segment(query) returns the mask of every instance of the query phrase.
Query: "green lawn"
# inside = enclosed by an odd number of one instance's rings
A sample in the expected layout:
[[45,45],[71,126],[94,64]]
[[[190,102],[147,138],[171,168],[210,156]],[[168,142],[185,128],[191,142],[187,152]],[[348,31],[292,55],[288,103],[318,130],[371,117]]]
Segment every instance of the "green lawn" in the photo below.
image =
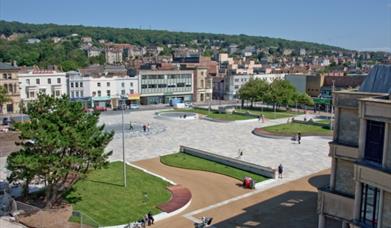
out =
[[[125,224],[131,221],[137,221],[150,211],[154,214],[161,212],[155,207],[170,200],[171,195],[166,188],[169,184],[161,179],[145,173],[127,165],[127,188],[123,188],[123,166],[121,162],[110,163],[107,169],[94,170],[89,173],[86,179],[78,181],[74,186],[72,191],[64,198],[73,205],[73,209],[86,214],[92,218],[102,226]],[[71,221],[77,221],[77,218],[71,218]]]
[[298,113],[290,111],[275,110],[277,111],[275,112],[271,109],[267,108],[263,108],[263,111],[262,109],[258,107],[254,108],[246,108],[248,107],[241,109],[237,108],[236,111],[236,112],[240,112],[244,113],[249,112],[250,114],[259,115],[263,114],[266,119],[272,119],[285,118],[292,117],[297,115],[304,114],[299,112]]
[[270,132],[274,134],[286,136],[292,136],[296,134],[300,131],[303,136],[313,135],[322,136],[327,136],[332,135],[332,131],[327,127],[317,126],[308,124],[294,123],[290,123],[288,124],[284,124],[266,127],[262,129],[268,132]]
[[207,109],[193,108],[191,109],[178,109],[174,111],[177,112],[192,112],[207,116],[208,117],[214,119],[229,121],[242,120],[254,119],[254,117],[250,116],[243,115],[237,114],[221,114],[216,111],[212,110],[209,113]]
[[211,161],[183,153],[176,153],[174,154],[166,155],[160,157],[160,161],[165,165],[188,169],[205,171],[222,174],[228,176],[232,177],[236,179],[241,180],[246,176],[253,178],[256,182],[260,182],[266,180],[267,178],[263,176],[252,173],[242,170]]

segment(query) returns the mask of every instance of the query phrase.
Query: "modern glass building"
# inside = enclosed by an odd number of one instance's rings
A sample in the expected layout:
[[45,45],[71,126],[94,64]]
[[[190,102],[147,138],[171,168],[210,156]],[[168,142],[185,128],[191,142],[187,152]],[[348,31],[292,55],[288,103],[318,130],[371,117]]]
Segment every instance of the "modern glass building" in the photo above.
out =
[[193,71],[189,70],[140,70],[139,73],[140,86],[140,90],[141,94],[140,103],[144,105],[153,104],[167,104],[173,99],[178,99],[184,102],[191,102],[193,94]]

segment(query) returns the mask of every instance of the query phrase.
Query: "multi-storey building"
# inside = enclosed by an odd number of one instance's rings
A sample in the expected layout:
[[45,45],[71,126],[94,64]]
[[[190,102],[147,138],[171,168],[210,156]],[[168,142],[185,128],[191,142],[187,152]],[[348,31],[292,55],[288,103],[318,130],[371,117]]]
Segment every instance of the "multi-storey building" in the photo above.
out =
[[162,103],[166,104],[170,102],[170,100],[175,98],[180,99],[185,102],[191,102],[193,94],[193,71],[185,70],[139,70],[140,90],[141,96],[140,100],[141,104],[157,104]]
[[319,189],[318,200],[319,228],[328,227],[391,227],[391,79],[391,66],[377,66],[364,82],[359,91],[342,91],[334,92],[333,101],[335,108],[335,119],[333,140],[330,144],[330,154],[332,161],[330,185]]
[[23,102],[27,102],[29,101],[36,100],[39,93],[42,93],[48,95],[52,95],[58,97],[62,95],[67,93],[66,73],[62,72],[59,72],[55,70],[42,70],[34,69],[26,72],[20,72],[18,73],[20,88],[20,96]]
[[17,75],[18,69],[18,68],[13,66],[9,64],[3,63],[0,62],[0,86],[3,86],[6,90],[8,92],[7,95],[10,99],[10,101],[5,103],[0,106],[0,114],[19,113],[20,105],[20,101],[19,84]]
[[224,78],[224,99],[227,100],[231,100],[237,98],[237,94],[240,88],[245,84],[251,79],[258,79],[265,80],[269,83],[270,83],[274,80],[279,79],[283,79],[285,78],[285,74],[246,74],[242,75],[240,74],[234,75],[226,75]]
[[122,49],[108,48],[105,50],[105,54],[106,62],[107,64],[111,64],[122,63],[123,59],[123,51]]
[[[72,77],[69,77],[69,89],[71,98],[78,98],[76,97],[72,97],[72,90],[76,96],[76,91],[80,89],[80,82],[83,86],[83,95],[82,99],[89,99],[89,107],[95,108],[97,107],[112,108],[116,108],[120,105],[120,101],[123,100],[129,107],[133,104],[138,104],[140,99],[139,92],[139,80],[137,76],[131,77],[127,75],[127,70],[122,66],[101,66],[91,66],[87,68],[81,69],[81,75],[76,74]],[[79,80],[79,86],[77,90],[75,86]],[[72,82],[74,86],[72,89]]]

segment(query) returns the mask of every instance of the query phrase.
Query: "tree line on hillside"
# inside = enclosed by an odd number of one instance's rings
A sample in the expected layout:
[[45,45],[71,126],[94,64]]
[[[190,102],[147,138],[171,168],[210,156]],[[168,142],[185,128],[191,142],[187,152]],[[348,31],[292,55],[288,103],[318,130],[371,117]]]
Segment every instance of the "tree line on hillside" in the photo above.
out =
[[251,79],[239,89],[238,94],[239,97],[242,101],[242,107],[245,101],[249,101],[252,107],[255,102],[261,102],[273,105],[273,109],[276,110],[277,106],[281,105],[286,107],[288,109],[290,105],[295,105],[299,104],[304,105],[314,105],[312,98],[305,93],[301,93],[297,91],[295,87],[288,81],[279,79],[273,80],[270,84],[266,80],[260,79]]
[[296,48],[303,48],[311,50],[343,50],[342,48],[309,42],[297,41],[293,41],[277,38],[273,38],[258,36],[217,34],[207,33],[181,32],[174,32],[162,30],[152,30],[121,28],[98,27],[75,25],[38,24],[31,24],[16,22],[9,22],[4,20],[0,22],[0,33],[8,36],[14,33],[27,33],[31,37],[42,39],[46,39],[52,37],[62,37],[70,35],[74,33],[84,36],[90,36],[96,40],[102,39],[117,43],[127,43],[145,46],[150,45],[183,44],[189,44],[194,40],[204,41],[205,40],[219,40],[224,42],[223,45],[236,44],[240,46],[244,46],[253,45],[260,48],[265,47]]

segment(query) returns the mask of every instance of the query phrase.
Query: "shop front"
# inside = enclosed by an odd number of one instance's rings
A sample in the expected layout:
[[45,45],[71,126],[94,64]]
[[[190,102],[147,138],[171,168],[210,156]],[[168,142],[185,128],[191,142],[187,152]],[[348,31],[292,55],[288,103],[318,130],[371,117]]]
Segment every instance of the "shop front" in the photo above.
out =
[[103,96],[105,97],[92,97],[91,100],[91,104],[92,108],[97,109],[103,109],[112,108],[112,101],[111,97],[107,96]]

